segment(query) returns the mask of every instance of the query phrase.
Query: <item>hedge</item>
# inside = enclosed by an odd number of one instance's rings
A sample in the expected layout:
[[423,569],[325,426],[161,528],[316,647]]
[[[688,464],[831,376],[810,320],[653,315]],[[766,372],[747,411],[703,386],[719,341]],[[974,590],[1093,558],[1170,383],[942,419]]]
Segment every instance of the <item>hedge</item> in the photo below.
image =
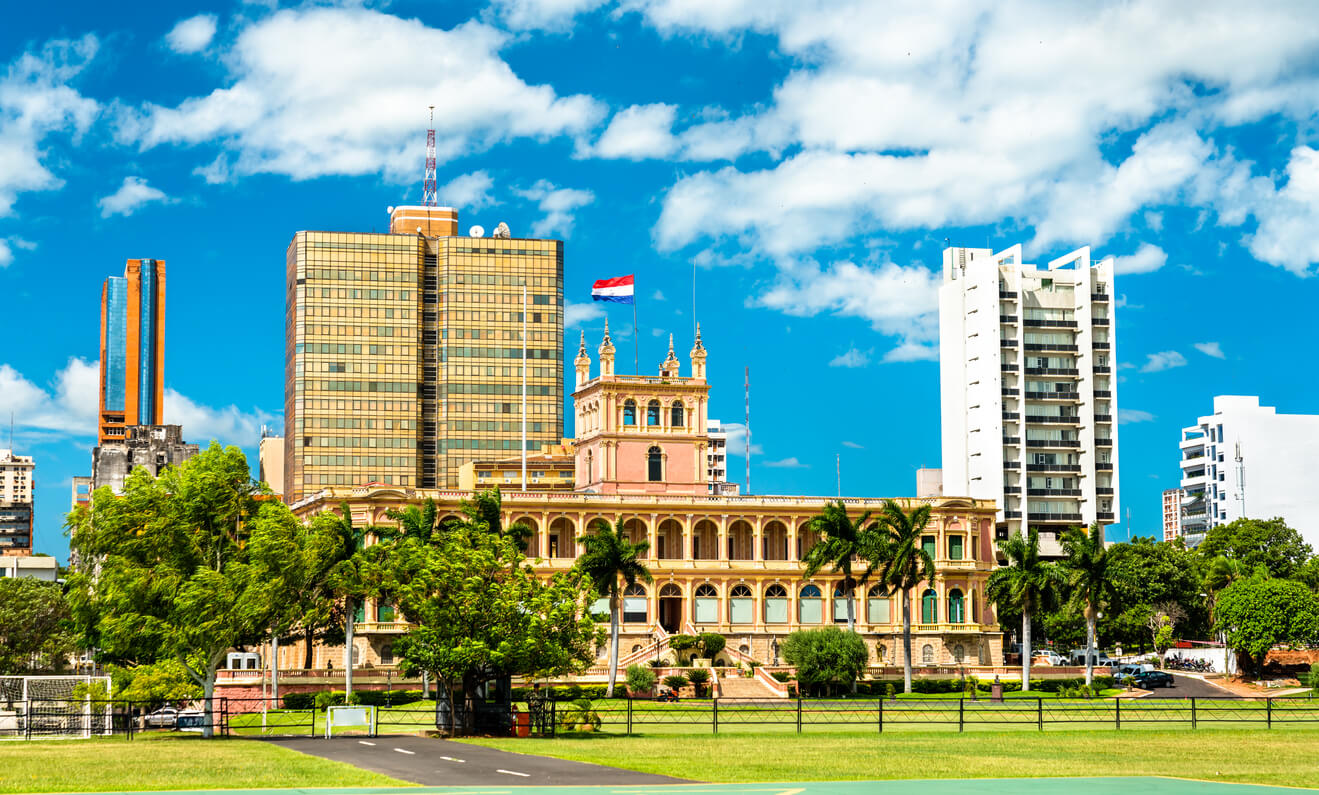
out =
[[[933,679],[919,678],[912,681],[912,692],[923,694],[932,694],[962,692],[965,686],[961,678],[943,679]],[[1065,688],[1078,688],[1086,684],[1083,677],[1057,679],[1031,679],[1031,691],[1054,693]],[[858,683],[857,694],[862,695],[885,695],[888,685],[892,684],[896,693],[903,693],[903,682],[900,678],[892,680],[867,680]],[[1110,676],[1095,676],[1093,679],[1094,687],[1099,690],[1113,688],[1114,679]],[[1001,681],[1004,692],[1016,692],[1021,690],[1021,682],[1014,680]],[[979,678],[977,691],[989,693],[991,682]]]

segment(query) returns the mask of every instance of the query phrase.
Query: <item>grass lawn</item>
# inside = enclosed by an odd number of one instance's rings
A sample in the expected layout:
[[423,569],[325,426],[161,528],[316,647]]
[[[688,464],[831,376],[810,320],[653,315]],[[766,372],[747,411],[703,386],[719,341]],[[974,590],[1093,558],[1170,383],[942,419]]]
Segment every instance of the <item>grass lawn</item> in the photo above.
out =
[[[324,710],[280,710],[270,710],[266,713],[256,712],[230,716],[229,725],[231,734],[249,736],[256,736],[264,734],[324,736],[326,717]],[[435,703],[432,699],[399,706],[377,708],[377,726],[379,733],[414,733],[435,730]]]
[[139,790],[376,786],[415,786],[343,763],[313,757],[258,741],[234,739],[203,740],[196,736],[143,736],[131,741],[121,738],[104,738],[0,743],[0,793],[85,792]]
[[712,782],[1012,777],[1161,775],[1233,782],[1319,787],[1319,729],[1293,727],[1271,731],[1260,729],[1157,730],[1022,732],[980,732],[954,736],[947,733],[869,733],[654,736],[624,737],[588,734],[549,739],[472,739],[473,744]]

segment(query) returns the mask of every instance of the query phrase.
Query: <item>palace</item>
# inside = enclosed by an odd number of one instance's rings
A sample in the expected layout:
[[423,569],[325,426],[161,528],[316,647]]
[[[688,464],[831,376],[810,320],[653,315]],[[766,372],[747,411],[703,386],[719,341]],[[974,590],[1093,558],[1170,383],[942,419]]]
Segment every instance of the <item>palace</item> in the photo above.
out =
[[[655,376],[615,374],[614,349],[606,325],[594,378],[584,336],[575,360],[575,489],[503,490],[504,523],[523,522],[534,530],[528,554],[545,574],[571,567],[581,546],[576,541],[596,523],[623,520],[633,541],[649,540],[648,565],[655,583],[630,587],[623,600],[621,664],[675,656],[666,646],[669,634],[714,631],[727,637],[727,651],[714,662],[781,664],[780,647],[787,633],[804,628],[847,623],[847,608],[837,578],[824,571],[811,580],[803,580],[800,560],[818,539],[809,524],[827,501],[824,497],[709,494],[707,466],[709,385],[706,380],[706,352],[698,330],[690,356],[690,375],[682,376],[671,338],[668,356]],[[936,562],[936,577],[912,590],[913,663],[921,668],[1003,665],[1002,636],[985,595],[986,580],[994,566],[994,501],[944,497],[898,500],[906,508],[930,503],[933,515],[924,545]],[[304,519],[347,502],[357,524],[390,524],[385,512],[432,497],[445,517],[458,515],[458,504],[469,492],[370,485],[319,490],[291,506]],[[902,665],[902,600],[872,587],[857,589],[855,626],[870,647],[872,667]],[[393,642],[409,628],[388,605],[367,603],[358,615],[354,666],[387,668],[394,663]],[[315,648],[314,667],[343,667],[343,648]],[[879,512],[882,498],[843,498],[851,513]],[[305,650],[293,643],[280,666],[299,667]]]

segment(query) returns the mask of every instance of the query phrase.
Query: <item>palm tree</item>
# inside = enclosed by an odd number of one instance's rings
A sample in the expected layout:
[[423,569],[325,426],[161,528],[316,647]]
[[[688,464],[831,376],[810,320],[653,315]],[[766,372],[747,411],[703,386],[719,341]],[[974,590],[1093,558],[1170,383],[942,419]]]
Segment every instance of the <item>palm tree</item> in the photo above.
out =
[[639,581],[647,583],[654,582],[651,573],[640,561],[645,555],[649,547],[648,541],[641,541],[636,544],[630,542],[621,517],[612,529],[603,522],[596,524],[582,540],[584,550],[576,564],[593,582],[598,593],[608,598],[610,609],[610,637],[609,682],[605,698],[613,698],[619,655],[619,617],[621,597],[625,590]]
[[887,538],[877,542],[872,555],[883,562],[881,580],[889,594],[902,593],[904,660],[904,692],[912,693],[911,590],[922,582],[932,581],[934,576],[934,561],[923,546],[923,537],[931,517],[931,507],[925,503],[908,513],[895,500],[884,500],[881,512],[881,520],[887,528]]
[[428,497],[420,507],[416,505],[408,505],[401,509],[391,509],[386,512],[386,516],[396,521],[400,530],[405,537],[416,539],[420,544],[428,544],[434,536],[437,530],[436,521],[438,511],[434,500]]
[[1234,582],[1249,577],[1249,572],[1245,566],[1239,559],[1218,555],[1209,561],[1202,580],[1202,586],[1207,597],[1211,623],[1214,617],[1214,611],[1217,595],[1221,591]]
[[350,505],[343,501],[338,515],[328,512],[334,523],[333,530],[339,538],[339,543],[331,580],[338,591],[344,595],[345,607],[345,699],[352,694],[353,633],[355,613],[353,598],[365,596],[360,567],[362,553],[365,548],[368,535],[375,534],[379,540],[388,541],[396,537],[399,532],[393,527],[358,527],[353,524]]
[[1092,685],[1098,616],[1104,605],[1110,604],[1115,597],[1115,588],[1109,571],[1110,559],[1105,546],[1100,525],[1096,522],[1087,530],[1076,526],[1066,533],[1062,541],[1062,546],[1067,555],[1064,565],[1068,587],[1073,602],[1082,608],[1087,627],[1086,668],[1085,680],[1087,685]]
[[[855,588],[871,578],[878,564],[874,552],[879,529],[878,522],[870,522],[871,512],[867,511],[853,523],[843,502],[840,498],[837,502],[826,502],[822,513],[810,519],[810,527],[821,535],[823,540],[812,547],[804,559],[803,579],[811,579],[827,564],[835,574],[843,575],[843,588],[847,601],[847,616],[849,633],[855,630]],[[854,576],[853,562],[865,563],[863,570]]]
[[493,489],[475,493],[470,501],[465,499],[460,502],[460,510],[474,523],[483,524],[495,535],[511,537],[521,552],[526,553],[529,545],[529,540],[534,532],[524,522],[515,522],[505,530],[502,520],[502,495],[497,484]]
[[1022,614],[1022,690],[1030,690],[1031,636],[1031,619],[1038,611],[1052,608],[1056,603],[1063,577],[1056,565],[1040,560],[1038,532],[1033,526],[1025,538],[1019,532],[1009,539],[999,542],[999,549],[1008,560],[1008,564],[995,570],[988,579],[986,591],[988,599],[1000,607],[1007,605],[1018,607]]

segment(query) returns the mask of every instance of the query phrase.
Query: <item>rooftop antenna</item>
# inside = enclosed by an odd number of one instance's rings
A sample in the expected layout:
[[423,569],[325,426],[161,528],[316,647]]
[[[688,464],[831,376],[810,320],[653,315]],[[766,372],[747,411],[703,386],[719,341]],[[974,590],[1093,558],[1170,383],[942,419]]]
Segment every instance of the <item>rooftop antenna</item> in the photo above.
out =
[[1236,478],[1237,495],[1240,506],[1240,518],[1246,518],[1245,497],[1244,468],[1244,463],[1240,441],[1236,441],[1235,446]]
[[429,126],[427,132],[427,146],[422,205],[433,207],[438,205],[438,195],[436,179],[436,153],[435,132],[433,124],[433,114],[434,106],[431,104]]

